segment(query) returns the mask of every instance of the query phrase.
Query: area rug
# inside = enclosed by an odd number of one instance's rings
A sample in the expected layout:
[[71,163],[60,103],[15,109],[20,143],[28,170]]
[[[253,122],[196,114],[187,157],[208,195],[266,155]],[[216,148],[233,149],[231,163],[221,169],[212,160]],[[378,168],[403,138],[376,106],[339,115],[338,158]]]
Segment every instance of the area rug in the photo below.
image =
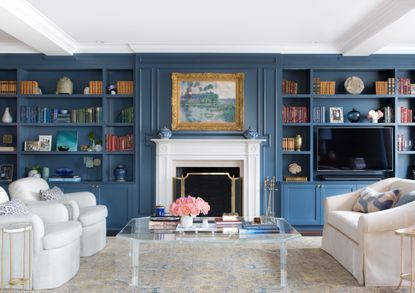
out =
[[[282,292],[397,292],[392,288],[369,288],[361,287],[349,273],[329,255],[320,249],[321,237],[304,237],[289,242],[288,249],[288,287],[280,288],[279,251],[278,247],[269,244],[255,245],[210,245],[202,244],[192,245],[162,244],[164,245],[144,244],[140,246],[140,268],[139,272],[140,284],[138,288],[133,288],[123,281],[128,281],[129,277],[128,260],[128,245],[124,242],[118,242],[114,237],[109,237],[107,247],[96,255],[81,259],[81,265],[79,273],[71,280],[60,288],[53,290],[43,290],[37,292],[59,292],[63,293],[92,292],[109,292],[177,293],[186,292],[193,293],[252,292],[257,293]],[[400,292],[408,292],[406,287]]]

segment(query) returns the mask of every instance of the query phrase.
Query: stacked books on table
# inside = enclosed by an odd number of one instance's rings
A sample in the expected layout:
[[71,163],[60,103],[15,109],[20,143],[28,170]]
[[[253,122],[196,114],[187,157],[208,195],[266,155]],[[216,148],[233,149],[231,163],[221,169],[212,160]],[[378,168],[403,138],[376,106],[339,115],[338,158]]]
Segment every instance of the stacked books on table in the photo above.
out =
[[78,175],[72,175],[64,176],[54,175],[48,178],[48,182],[79,182],[81,181],[81,177]]
[[260,223],[244,222],[239,230],[240,235],[241,234],[260,233],[280,233],[280,229],[276,223]]
[[149,222],[149,229],[152,230],[175,230],[180,220],[180,217],[170,216],[161,216],[163,217],[151,216]]
[[215,218],[216,229],[217,228],[219,228],[222,232],[223,233],[227,234],[232,233],[238,233],[238,231],[243,222],[242,221],[240,217],[234,216],[224,215],[223,217],[219,217]]

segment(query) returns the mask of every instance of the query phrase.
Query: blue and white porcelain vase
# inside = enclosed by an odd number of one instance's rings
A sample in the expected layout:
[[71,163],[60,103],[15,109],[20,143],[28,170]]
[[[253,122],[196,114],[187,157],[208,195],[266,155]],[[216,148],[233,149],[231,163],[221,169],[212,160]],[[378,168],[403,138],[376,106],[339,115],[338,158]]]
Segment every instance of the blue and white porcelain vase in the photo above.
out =
[[170,129],[169,129],[165,126],[159,130],[157,134],[157,136],[161,139],[169,139],[172,135],[172,133]]
[[254,139],[258,137],[258,135],[257,131],[250,126],[249,127],[248,129],[244,131],[243,136],[247,139]]
[[125,166],[121,164],[119,164],[114,170],[115,181],[116,180],[118,182],[124,182],[127,172]]

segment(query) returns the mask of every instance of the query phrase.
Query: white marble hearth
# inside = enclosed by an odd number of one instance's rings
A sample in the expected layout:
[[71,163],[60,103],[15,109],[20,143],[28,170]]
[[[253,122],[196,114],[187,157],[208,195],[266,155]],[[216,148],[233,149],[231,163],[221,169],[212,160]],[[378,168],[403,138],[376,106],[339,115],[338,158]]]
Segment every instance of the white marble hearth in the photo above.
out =
[[260,214],[260,144],[266,140],[259,139],[250,140],[242,139],[151,139],[156,145],[156,203],[168,207],[173,199],[173,194],[172,179],[176,174],[176,168],[181,167],[239,167],[241,176],[243,179],[243,216],[256,216]]

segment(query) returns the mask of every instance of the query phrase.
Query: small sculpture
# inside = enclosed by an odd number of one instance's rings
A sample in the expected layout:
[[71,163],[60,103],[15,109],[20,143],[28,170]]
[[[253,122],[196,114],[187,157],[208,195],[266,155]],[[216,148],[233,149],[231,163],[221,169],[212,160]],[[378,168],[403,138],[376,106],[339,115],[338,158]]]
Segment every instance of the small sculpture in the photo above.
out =
[[294,175],[295,174],[301,173],[302,169],[301,166],[296,163],[293,163],[288,166],[288,170],[290,173]]
[[2,122],[5,123],[12,123],[13,121],[13,119],[10,113],[9,107],[6,107],[4,113],[2,117]]
[[64,76],[60,78],[57,83],[57,89],[56,94],[69,94],[69,95],[73,93],[73,83],[70,78]]

